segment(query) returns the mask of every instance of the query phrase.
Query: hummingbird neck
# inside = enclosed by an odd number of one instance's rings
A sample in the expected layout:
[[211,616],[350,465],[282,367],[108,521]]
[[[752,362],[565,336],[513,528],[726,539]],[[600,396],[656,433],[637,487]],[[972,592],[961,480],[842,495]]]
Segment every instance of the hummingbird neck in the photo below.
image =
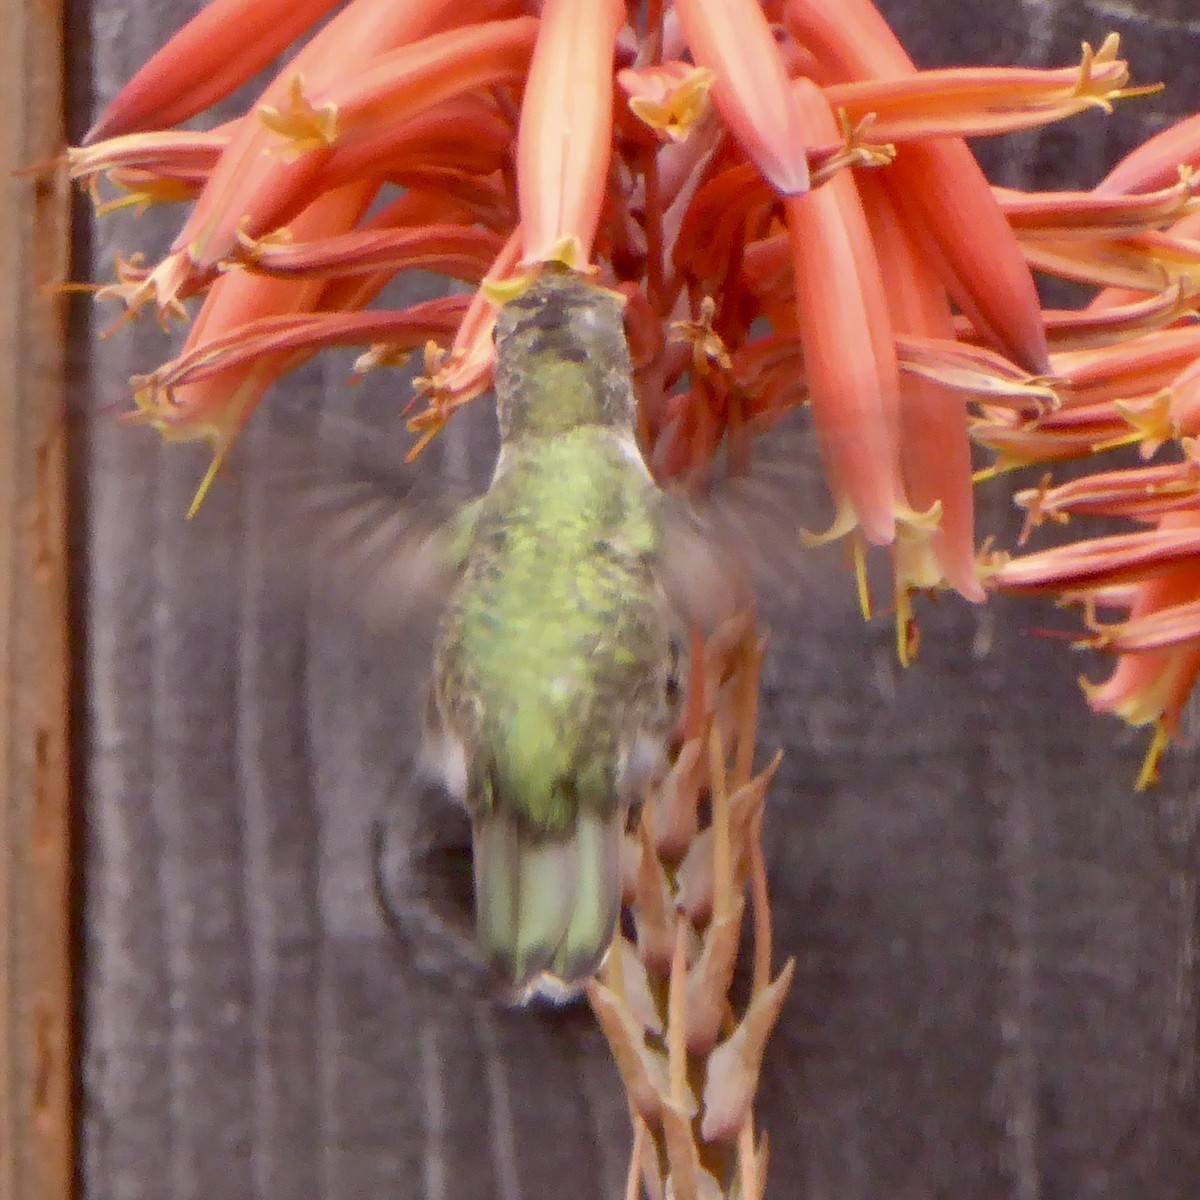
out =
[[584,426],[607,427],[615,433],[633,436],[636,407],[629,374],[597,358],[573,359],[563,358],[558,350],[540,349],[514,369],[498,370],[496,379],[497,409],[502,440],[507,442],[530,436],[558,436]]
[[587,423],[562,432],[548,433],[526,431],[502,440],[492,479],[493,484],[507,473],[515,463],[525,462],[532,458],[540,461],[548,456],[553,461],[576,452],[568,447],[580,447],[593,461],[597,456],[604,458],[611,451],[642,475],[647,482],[652,482],[652,477],[633,430],[618,426]]
[[622,297],[572,274],[549,273],[536,280],[523,294],[503,307],[497,321],[494,378],[501,438],[505,443],[526,436],[555,436],[586,425],[604,426],[632,437],[636,411],[630,355],[624,329]]

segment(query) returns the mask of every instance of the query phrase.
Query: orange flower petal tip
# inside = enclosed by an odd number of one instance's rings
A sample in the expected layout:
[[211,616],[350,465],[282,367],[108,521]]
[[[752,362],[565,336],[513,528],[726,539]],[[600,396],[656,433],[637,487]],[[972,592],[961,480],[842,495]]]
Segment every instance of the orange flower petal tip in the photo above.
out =
[[626,68],[617,73],[617,82],[628,98],[629,110],[663,141],[684,142],[710,110],[710,92],[717,78],[714,71],[683,62],[673,61],[664,64],[642,68]]
[[612,89],[616,36],[625,18],[625,6],[617,0],[545,0],[522,101],[517,143],[517,184],[525,263],[557,261],[578,270],[588,263],[598,225],[612,153]]
[[1177,122],[1141,144],[1122,160],[1097,184],[1095,191],[1104,195],[1127,194],[1158,190],[1172,185],[1178,180],[1181,168],[1200,169],[1200,113]]
[[330,147],[337,141],[338,114],[336,105],[328,103],[315,107],[309,100],[305,92],[303,76],[297,74],[290,82],[285,103],[278,106],[260,105],[256,113],[265,127],[287,140],[289,154],[295,155],[310,149]]
[[715,72],[712,98],[731,133],[770,184],[784,196],[803,194],[811,186],[800,109],[793,95],[784,60],[758,0],[677,0],[674,10],[697,65]]
[[87,145],[114,135],[177,124],[202,111],[245,82],[336,5],[340,0],[211,0],[142,67],[107,106],[83,138]]

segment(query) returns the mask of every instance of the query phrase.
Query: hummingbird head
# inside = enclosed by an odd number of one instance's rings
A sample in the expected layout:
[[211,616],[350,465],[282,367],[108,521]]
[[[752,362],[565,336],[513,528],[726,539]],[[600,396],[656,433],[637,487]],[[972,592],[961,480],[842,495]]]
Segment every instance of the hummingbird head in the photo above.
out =
[[631,383],[632,367],[624,330],[622,296],[589,283],[574,274],[547,270],[521,295],[503,306],[497,320],[495,386],[500,433],[503,440],[560,434],[585,425],[601,425],[632,433],[636,403]]

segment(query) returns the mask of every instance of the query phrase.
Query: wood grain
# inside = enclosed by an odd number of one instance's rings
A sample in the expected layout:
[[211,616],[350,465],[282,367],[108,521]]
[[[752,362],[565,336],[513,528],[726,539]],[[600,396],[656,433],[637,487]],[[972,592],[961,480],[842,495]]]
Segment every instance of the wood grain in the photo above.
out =
[[63,179],[52,170],[15,178],[12,171],[57,156],[63,145],[62,6],[5,0],[0,5],[0,309],[0,1197],[4,1200],[63,1200],[69,1192],[72,1170],[69,935],[68,645],[63,300],[51,290],[66,279],[69,201]]
[[[403,377],[344,388],[345,360],[315,363],[289,379],[251,423],[246,443],[194,522],[182,519],[206,455],[119,427],[107,410],[128,403],[126,379],[167,356],[158,331],[138,325],[95,348],[80,340],[80,403],[88,405],[79,476],[86,527],[78,585],[86,655],[80,750],[85,811],[81,1175],[87,1200],[348,1200],[362,1196],[422,1200],[604,1200],[619,1195],[627,1116],[603,1047],[584,1014],[507,1013],[431,975],[399,952],[371,900],[366,845],[370,818],[390,805],[400,830],[413,817],[402,802],[420,703],[421,641],[382,646],[273,586],[268,565],[276,538],[264,492],[265,428],[286,429],[321,456],[347,417],[391,426],[408,393]],[[763,703],[763,747],[787,750],[769,801],[768,836],[778,955],[797,955],[799,971],[763,1075],[764,1120],[772,1142],[772,1197],[853,1200],[1093,1200],[1113,1196],[1191,1200],[1197,1176],[1197,777],[1190,752],[1176,751],[1164,789],[1149,799],[1131,793],[1141,740],[1089,715],[1074,682],[1084,663],[1027,630],[1066,618],[1016,605],[923,607],[923,657],[906,673],[895,667],[888,625],[862,626],[846,578],[824,580],[775,613]],[[1116,25],[1142,79],[1164,78],[1163,95],[980,150],[994,176],[1010,184],[1092,182],[1123,148],[1196,102],[1200,36],[1181,5],[1071,0],[891,0],[885,6],[919,61],[1066,63]],[[94,91],[105,98],[194,6],[94,0]],[[114,216],[95,228],[93,258],[102,276],[116,248],[163,246],[172,224]],[[487,435],[456,422],[424,470],[486,469]],[[1012,534],[1014,524],[1004,487],[980,493],[986,531]]]

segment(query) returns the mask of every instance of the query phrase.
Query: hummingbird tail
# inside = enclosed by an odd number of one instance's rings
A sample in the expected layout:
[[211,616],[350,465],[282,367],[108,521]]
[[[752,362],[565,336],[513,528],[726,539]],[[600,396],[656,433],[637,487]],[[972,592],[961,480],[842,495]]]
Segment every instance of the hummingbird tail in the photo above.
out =
[[582,983],[598,969],[613,939],[620,908],[622,884],[620,860],[624,815],[621,809],[610,813],[581,810],[573,827],[560,837],[532,831],[527,823],[495,811],[477,820],[474,829],[474,867],[477,938],[486,960],[522,993],[544,973],[555,977],[567,992]]

